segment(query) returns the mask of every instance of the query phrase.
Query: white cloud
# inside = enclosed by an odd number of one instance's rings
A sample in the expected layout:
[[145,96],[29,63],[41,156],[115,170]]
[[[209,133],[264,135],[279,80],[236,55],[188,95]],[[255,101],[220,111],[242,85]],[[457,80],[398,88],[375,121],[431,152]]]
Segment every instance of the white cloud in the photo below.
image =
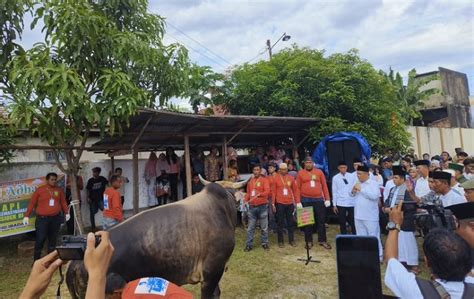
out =
[[[222,72],[231,63],[243,63],[263,52],[257,59],[268,59],[268,55],[264,51],[266,40],[271,39],[273,43],[284,32],[292,36],[289,42],[280,42],[273,50],[277,52],[291,43],[320,49],[324,48],[328,54],[347,51],[352,48],[358,48],[362,57],[369,61],[377,68],[387,70],[390,66],[405,75],[409,69],[415,68],[420,72],[432,71],[441,66],[467,73],[471,84],[471,94],[474,80],[474,5],[472,0],[314,0],[158,0],[150,0],[149,10],[161,15],[169,22],[223,58],[218,57],[170,25],[167,29],[166,41],[173,42],[177,39],[187,45],[192,59],[203,65],[209,65]],[[38,29],[33,32],[25,32],[23,44],[31,46],[34,40],[42,40]]]

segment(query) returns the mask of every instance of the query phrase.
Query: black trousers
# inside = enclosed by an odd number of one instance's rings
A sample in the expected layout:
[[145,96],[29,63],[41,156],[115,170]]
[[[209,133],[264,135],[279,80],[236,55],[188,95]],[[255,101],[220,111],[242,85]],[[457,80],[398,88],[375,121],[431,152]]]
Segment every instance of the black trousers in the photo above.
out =
[[95,219],[95,214],[98,212],[99,208],[99,202],[97,201],[91,201],[89,204],[90,214],[91,228],[94,229],[96,228]]
[[337,206],[338,212],[338,218],[340,226],[340,230],[341,234],[347,234],[347,228],[346,223],[350,223],[349,224],[351,228],[351,232],[354,236],[356,233],[356,231],[354,219],[354,207],[349,207]]
[[41,259],[41,252],[45,242],[48,240],[48,253],[54,251],[56,244],[58,234],[63,217],[59,214],[55,216],[36,216],[35,229],[36,227],[36,236],[34,252],[34,260]]
[[278,227],[277,233],[278,243],[284,243],[283,231],[285,227],[285,222],[288,233],[289,243],[294,242],[294,233],[293,218],[294,204],[282,204],[276,203],[276,215],[277,219]]
[[[318,242],[327,242],[325,222],[326,216],[326,208],[324,204],[324,199],[317,199],[309,202],[302,202],[303,207],[309,207],[309,206],[313,207],[313,211],[316,223],[316,226],[318,234]],[[304,227],[305,238],[305,242],[313,242],[313,237],[314,225],[309,225]]]
[[171,174],[172,173],[168,174],[168,178],[170,183],[171,194],[170,196],[172,201],[177,201],[178,199],[178,175],[177,173]]

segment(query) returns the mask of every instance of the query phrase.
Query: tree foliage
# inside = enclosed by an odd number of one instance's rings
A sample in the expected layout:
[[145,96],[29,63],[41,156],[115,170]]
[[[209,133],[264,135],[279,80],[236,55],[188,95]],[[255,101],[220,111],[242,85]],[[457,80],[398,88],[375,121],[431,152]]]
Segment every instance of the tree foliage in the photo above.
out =
[[[25,51],[21,49],[12,57],[9,78],[12,85],[9,95],[11,103],[10,107],[10,118],[15,126],[27,128],[38,135],[49,144],[58,148],[65,148],[66,169],[57,161],[58,167],[73,178],[71,186],[75,188],[74,180],[79,168],[79,162],[92,126],[98,127],[102,134],[109,132],[113,134],[127,125],[129,117],[137,112],[138,107],[153,107],[156,102],[163,104],[171,97],[184,95],[189,79],[189,64],[186,49],[177,44],[164,45],[163,41],[165,21],[159,16],[147,13],[147,0],[100,0],[96,1],[80,0],[69,1],[59,0],[39,2],[35,8],[33,27],[39,19],[43,19],[45,38],[44,42],[35,44],[32,49]],[[72,150],[77,144],[80,149]],[[73,189],[71,194],[77,195]]]
[[194,65],[191,72],[193,80],[186,92],[185,96],[189,98],[189,102],[192,107],[194,112],[197,113],[201,105],[207,106],[213,104],[212,97],[214,94],[218,94],[221,92],[219,83],[224,79],[224,75],[214,72],[210,67],[206,66],[202,66]]
[[422,89],[425,85],[431,81],[438,79],[438,75],[434,75],[419,79],[415,78],[417,74],[415,69],[410,70],[407,77],[407,84],[403,84],[403,79],[399,72],[395,72],[390,68],[388,73],[381,71],[380,72],[391,85],[395,89],[397,101],[402,112],[408,119],[410,123],[422,116],[418,111],[424,107],[424,101],[434,94],[439,92],[437,89],[433,88]]
[[394,88],[371,64],[359,57],[357,50],[351,50],[347,53],[325,56],[323,51],[306,48],[300,48],[295,45],[274,55],[271,61],[261,61],[255,64],[247,64],[237,67],[223,83],[220,94],[214,100],[216,104],[225,104],[232,114],[316,117],[322,119],[318,126],[311,128],[311,134],[314,141],[320,140],[323,136],[340,131],[356,131],[364,135],[373,146],[375,151],[382,151],[387,149],[401,150],[408,144],[409,136],[405,129],[407,118],[397,104]]

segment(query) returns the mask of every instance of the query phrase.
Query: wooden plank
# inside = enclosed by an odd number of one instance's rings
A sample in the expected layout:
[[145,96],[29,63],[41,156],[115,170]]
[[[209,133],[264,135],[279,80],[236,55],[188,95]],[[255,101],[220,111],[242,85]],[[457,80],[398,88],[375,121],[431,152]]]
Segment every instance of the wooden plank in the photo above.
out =
[[188,197],[192,195],[192,181],[191,166],[190,153],[189,140],[189,136],[185,136],[184,139],[184,149],[185,161],[186,181],[186,185],[187,195]]
[[133,150],[133,214],[137,214],[139,211],[139,177],[138,156],[138,149],[136,148],[134,149]]
[[226,180],[228,173],[228,169],[227,152],[227,143],[225,135],[223,138],[222,153],[223,157],[222,162],[223,160],[223,172],[224,180]]

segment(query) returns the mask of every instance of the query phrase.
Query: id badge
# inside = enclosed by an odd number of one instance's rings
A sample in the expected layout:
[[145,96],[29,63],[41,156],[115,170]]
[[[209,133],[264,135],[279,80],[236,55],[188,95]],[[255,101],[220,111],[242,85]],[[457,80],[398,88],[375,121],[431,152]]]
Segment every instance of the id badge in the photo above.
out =
[[107,193],[106,195],[105,193],[103,197],[104,209],[107,209],[108,211],[109,207],[109,201]]
[[286,196],[288,195],[288,190],[289,189],[285,188],[283,190],[283,195]]
[[256,190],[254,190],[256,189],[252,190],[251,195],[252,197],[256,196]]
[[49,201],[49,205],[50,207],[54,207],[55,203],[55,201],[52,197]]
[[315,181],[313,180],[311,180],[310,183],[310,187],[312,188],[316,187]]

